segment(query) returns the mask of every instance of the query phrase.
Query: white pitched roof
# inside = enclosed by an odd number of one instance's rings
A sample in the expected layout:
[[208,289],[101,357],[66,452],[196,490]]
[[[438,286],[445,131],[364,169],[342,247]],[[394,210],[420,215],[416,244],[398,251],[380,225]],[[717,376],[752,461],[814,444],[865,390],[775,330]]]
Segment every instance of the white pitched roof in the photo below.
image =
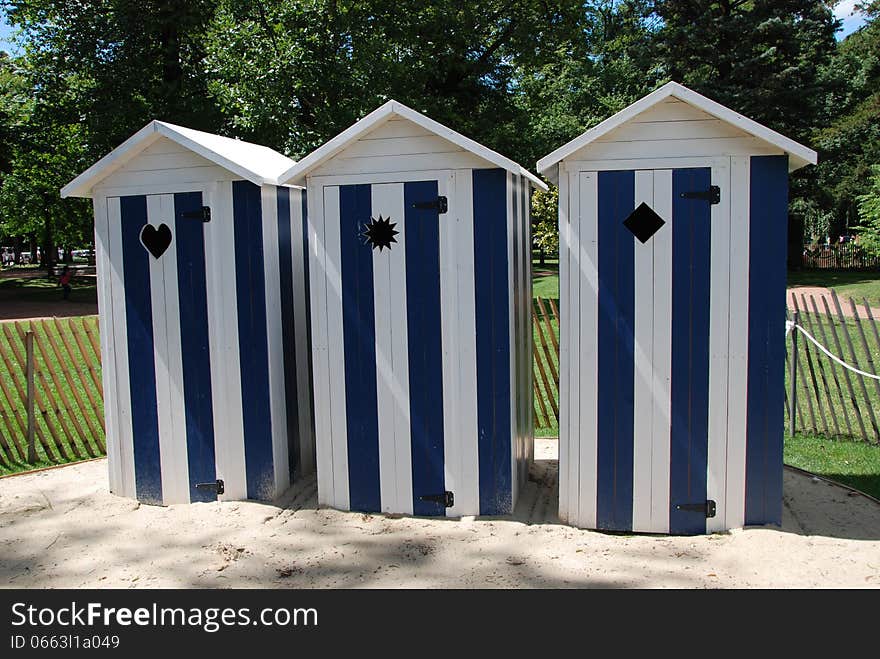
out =
[[61,191],[61,197],[91,197],[92,189],[102,180],[123,166],[160,138],[165,137],[228,170],[256,184],[275,184],[279,174],[294,164],[293,160],[267,147],[191,129],[160,121],[154,120],[63,187]]
[[303,185],[307,174],[339,153],[362,136],[396,115],[406,119],[493,164],[506,170],[526,177],[537,187],[547,190],[546,184],[534,175],[515,162],[408,107],[394,100],[390,100],[302,159],[281,175],[278,180],[279,184]]
[[786,152],[789,156],[789,170],[793,171],[809,164],[817,164],[817,155],[815,151],[792,140],[676,82],[669,82],[651,93],[562,146],[538,161],[537,166],[538,172],[556,180],[555,166],[570,155],[669,97],[674,97],[724,121]]

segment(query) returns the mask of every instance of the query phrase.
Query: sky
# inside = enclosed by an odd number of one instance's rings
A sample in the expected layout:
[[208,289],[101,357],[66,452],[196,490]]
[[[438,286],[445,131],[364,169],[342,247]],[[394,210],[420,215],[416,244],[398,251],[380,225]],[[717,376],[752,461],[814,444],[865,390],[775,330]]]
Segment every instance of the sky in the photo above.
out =
[[[835,16],[843,20],[842,30],[837,33],[837,38],[841,39],[858,29],[865,21],[864,15],[854,10],[855,6],[859,0],[842,0],[834,9]],[[10,41],[12,30],[1,17],[0,20],[0,50],[10,51],[15,47]]]

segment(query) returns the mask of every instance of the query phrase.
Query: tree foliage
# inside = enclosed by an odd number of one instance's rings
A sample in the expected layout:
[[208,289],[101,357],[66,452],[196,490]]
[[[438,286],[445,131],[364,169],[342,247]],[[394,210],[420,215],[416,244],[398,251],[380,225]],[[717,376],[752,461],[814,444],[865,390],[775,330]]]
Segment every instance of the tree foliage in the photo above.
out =
[[[9,22],[20,29],[20,58],[0,58],[0,233],[36,236],[65,243],[88,239],[91,229],[88,205],[59,201],[56,191],[64,182],[154,118],[263,143],[299,158],[392,97],[530,167],[540,157],[672,78],[796,139],[818,147],[822,164],[795,176],[791,208],[805,217],[809,233],[835,232],[856,224],[858,197],[865,193],[870,166],[880,163],[880,1],[863,3],[871,22],[838,45],[833,35],[838,25],[826,0],[498,0],[408,0],[399,3],[371,0],[20,0],[0,3]],[[555,233],[554,195],[535,196],[536,237],[550,252]]]
[[858,208],[860,219],[860,242],[865,249],[876,255],[880,255],[880,164],[872,166],[866,192],[857,197]]

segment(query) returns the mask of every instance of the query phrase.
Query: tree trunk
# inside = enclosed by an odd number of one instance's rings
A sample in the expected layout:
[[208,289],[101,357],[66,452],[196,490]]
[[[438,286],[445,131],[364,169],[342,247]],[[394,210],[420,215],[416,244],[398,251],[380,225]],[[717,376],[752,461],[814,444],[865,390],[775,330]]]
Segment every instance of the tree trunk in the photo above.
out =
[[55,241],[54,233],[51,219],[47,219],[44,229],[44,235],[41,258],[41,267],[45,268],[48,276],[54,275],[54,267],[57,260],[57,248]]

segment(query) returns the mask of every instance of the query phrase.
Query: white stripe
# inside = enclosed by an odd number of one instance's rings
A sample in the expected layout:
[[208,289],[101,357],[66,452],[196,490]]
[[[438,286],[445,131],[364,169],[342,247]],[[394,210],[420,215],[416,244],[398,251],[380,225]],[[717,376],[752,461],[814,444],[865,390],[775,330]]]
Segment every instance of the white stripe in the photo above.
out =
[[559,249],[559,310],[560,314],[559,363],[559,398],[558,481],[559,498],[558,507],[558,517],[563,523],[573,522],[574,518],[570,514],[569,470],[570,456],[569,447],[572,441],[572,431],[569,419],[570,409],[569,399],[571,383],[570,374],[571,311],[568,304],[570,287],[569,262],[572,257],[569,203],[570,195],[569,174],[565,168],[565,163],[559,163],[558,213]]
[[729,326],[728,412],[727,445],[726,528],[739,528],[745,524],[746,441],[748,344],[749,291],[749,249],[750,159],[746,157],[731,157],[730,210],[730,308],[738,311],[730,315]]
[[722,191],[721,203],[711,206],[709,354],[709,391],[707,473],[707,499],[716,501],[717,513],[715,517],[707,519],[707,532],[726,530],[726,491],[728,400],[728,349],[730,274],[730,159],[724,159],[712,164],[712,184],[719,186]]
[[[316,468],[319,505],[333,505],[335,501],[333,475],[333,442],[330,412],[330,378],[327,319],[327,281],[324,227],[324,189],[311,184],[308,190],[309,208],[308,216],[310,289],[313,382],[316,449]],[[336,192],[336,208],[338,214],[338,192]]]
[[290,485],[288,436],[284,371],[284,353],[281,310],[280,272],[278,242],[277,187],[264,185],[261,189],[264,283],[265,281],[265,299],[269,387],[274,485],[272,497],[277,497],[287,489]]
[[109,227],[107,206],[108,200],[102,197],[93,197],[95,250],[98,294],[99,298],[99,329],[102,370],[102,382],[104,394],[105,444],[107,448],[109,485],[110,492],[124,497],[122,472],[119,453],[119,431],[117,427],[117,414],[115,409],[117,405],[114,325],[112,310],[112,294],[110,280],[111,263]]
[[109,322],[113,326],[115,375],[118,386],[115,389],[116,407],[113,411],[116,420],[115,429],[117,433],[116,445],[120,486],[117,494],[136,499],[136,485],[131,408],[131,395],[129,375],[127,323],[125,303],[124,270],[124,255],[122,247],[122,233],[120,199],[117,197],[107,198],[109,251],[107,264],[108,268],[111,304],[105,311],[113,314]]
[[[655,388],[653,366],[653,351],[654,241],[656,234],[645,243],[634,238],[634,395],[633,408],[633,487],[632,530],[640,532],[651,531],[652,455],[652,419]],[[634,209],[644,203],[653,208],[654,202],[654,174],[651,170],[635,171]]]
[[[168,385],[171,397],[171,411],[173,432],[171,458],[174,463],[169,473],[165,468],[167,463],[163,458],[163,491],[166,473],[173,474],[174,487],[170,499],[165,503],[186,503],[190,501],[190,481],[188,467],[188,451],[186,425],[186,403],[184,393],[178,276],[177,265],[177,243],[175,239],[160,260],[162,260],[165,297],[164,302],[164,318],[166,325]],[[174,195],[161,195],[161,211],[158,220],[166,222],[175,233],[175,214]],[[154,319],[158,316],[153,308]],[[160,448],[162,438],[160,432]]]
[[516,478],[513,482],[513,500],[515,509],[519,491],[525,480],[523,469],[526,465],[524,452],[526,440],[526,406],[532,404],[531,398],[527,397],[524,388],[526,381],[525,371],[527,350],[525,326],[523,321],[528,310],[528,304],[525,295],[526,272],[530,264],[526,262],[523,191],[524,179],[517,175],[516,198],[517,213],[516,217],[518,277],[515,294],[517,298],[517,325],[516,329],[518,362],[517,377],[517,396],[516,401],[518,425],[516,448]]
[[344,339],[343,332],[343,310],[341,278],[340,201],[340,187],[324,187],[324,244],[326,252],[325,270],[326,276],[326,333],[328,360],[330,421],[332,442],[333,497],[332,506],[346,511],[350,506],[348,477],[347,430],[346,407]]
[[584,194],[581,187],[581,178],[579,172],[570,172],[569,177],[569,210],[571,219],[569,240],[571,252],[569,263],[569,297],[567,304],[570,310],[569,328],[571,353],[568,359],[572,362],[573,371],[570,375],[568,396],[570,429],[569,458],[567,468],[569,475],[569,520],[573,525],[584,526],[580,512],[581,493],[581,481],[584,476],[580,471],[580,457],[584,442],[591,440],[582,433],[580,418],[583,380],[587,375],[583,373],[584,359],[589,359],[589,355],[582,355],[587,348],[582,342],[581,328],[581,304],[582,282],[581,261],[584,256],[581,252],[580,235],[582,229],[590,230],[581,214],[581,199]]
[[525,181],[523,192],[524,200],[524,245],[526,272],[523,295],[525,302],[525,309],[523,323],[523,328],[526,346],[524,391],[526,410],[526,445],[524,451],[524,457],[526,464],[524,471],[527,480],[529,467],[534,460],[534,415],[535,403],[533,398],[534,336],[532,328],[533,286],[532,255],[532,232],[530,208],[532,187],[529,181]]
[[649,531],[657,533],[669,533],[669,513],[671,422],[672,311],[672,170],[654,170],[654,211],[667,223],[649,240],[653,245],[653,337],[652,342],[653,390],[651,466],[651,521]]
[[[411,467],[409,463],[399,464],[396,440],[396,419],[399,409],[403,406],[408,407],[408,400],[400,400],[395,397],[401,390],[397,380],[402,376],[408,379],[408,374],[395,372],[393,345],[394,337],[398,330],[392,319],[392,306],[400,303],[392,294],[391,258],[400,248],[399,242],[389,250],[372,250],[373,260],[375,339],[377,391],[377,407],[380,496],[382,512],[404,512],[399,508],[406,503],[398,499],[398,473]],[[396,224],[395,230],[403,232],[403,184],[371,185],[371,201],[372,217],[378,220],[380,216]]]
[[242,500],[247,498],[247,482],[244,440],[242,390],[238,330],[238,309],[235,266],[236,256],[231,182],[222,182],[217,184],[209,203],[212,209],[212,222],[205,224],[206,280],[214,428],[215,436],[217,478],[224,480],[225,493],[220,496],[221,500]]
[[396,301],[391,307],[391,324],[392,328],[391,351],[393,368],[392,393],[394,405],[394,447],[397,469],[395,481],[397,485],[396,498],[400,513],[409,514],[413,513],[413,500],[409,376],[409,348],[407,311],[408,307],[406,283],[406,233],[403,200],[403,186],[400,185],[397,199],[393,202],[394,218],[400,218],[396,245],[391,249],[389,263],[390,289],[390,298]]
[[502,440],[510,444],[511,493],[513,505],[513,493],[516,488],[517,473],[516,450],[518,439],[518,426],[517,393],[518,379],[517,375],[518,363],[518,355],[517,344],[518,332],[516,331],[518,306],[516,297],[518,269],[516,246],[516,222],[515,218],[516,184],[516,177],[509,172],[506,177],[507,183],[505,192],[506,198],[508,279],[508,285],[509,375],[510,385],[509,394],[510,416],[510,435]]
[[457,270],[456,312],[453,318],[457,335],[458,367],[456,374],[458,399],[455,432],[459,440],[459,480],[455,494],[455,507],[448,510],[448,514],[468,515],[479,514],[479,460],[476,349],[474,263],[473,174],[472,170],[455,171],[455,182],[450,207],[453,216],[447,220],[453,228],[453,234],[450,238],[450,249],[454,251]]
[[580,238],[581,229],[588,230],[587,223],[580,213],[581,199],[585,193],[582,189],[580,174],[572,171],[569,175],[569,211],[571,220],[569,234],[569,296],[566,305],[570,311],[569,325],[571,353],[569,357],[573,370],[569,377],[569,388],[567,393],[569,412],[570,434],[568,464],[561,467],[568,469],[568,490],[569,522],[578,526],[583,525],[580,509],[581,479],[585,476],[580,471],[580,456],[584,441],[590,441],[582,434],[580,421],[582,380],[587,375],[583,373],[584,359],[589,359],[589,355],[582,355],[587,348],[583,343],[580,327],[581,315],[581,289],[582,285],[581,260],[585,256],[581,253]]
[[[438,193],[450,200],[448,213],[440,217],[439,249],[440,271],[442,366],[444,426],[445,489],[455,493],[455,506],[446,509],[446,516],[453,517],[478,513],[479,494],[471,481],[474,471],[464,465],[465,458],[476,461],[478,470],[478,453],[469,444],[475,441],[475,433],[461,431],[463,410],[471,408],[462,396],[462,370],[467,366],[462,351],[467,335],[462,336],[461,315],[473,312],[473,305],[467,312],[462,308],[461,263],[469,261],[471,272],[473,268],[472,232],[470,250],[461,244],[466,238],[461,235],[468,227],[463,226],[461,214],[463,208],[467,212],[465,201],[472,204],[472,199],[462,200],[461,177],[456,177],[452,171],[438,178]],[[476,415],[476,405],[470,413]]]
[[311,386],[309,379],[309,363],[311,359],[308,342],[307,313],[309,302],[306,298],[306,290],[305,286],[308,255],[304,253],[303,237],[303,224],[302,190],[290,189],[290,221],[294,307],[294,337],[297,371],[295,375],[299,441],[298,469],[300,474],[313,473],[315,456],[311,417],[312,413]]
[[[150,284],[153,337],[153,357],[155,376],[162,496],[164,505],[189,502],[188,467],[186,460],[185,404],[183,400],[181,355],[176,268],[176,233],[174,223],[173,195],[150,195],[146,197],[148,223],[155,227],[165,224],[172,232],[172,242],[160,259],[148,256]],[[170,291],[166,291],[165,278],[169,278]],[[176,340],[168,335],[172,325]],[[180,460],[181,444],[183,445],[183,461]]]
[[579,448],[577,462],[580,481],[579,485],[578,526],[595,528],[597,523],[597,456],[598,402],[597,393],[598,371],[598,285],[598,175],[594,171],[579,174],[576,214],[579,219],[578,227],[580,235],[578,243],[580,288],[579,297],[580,320],[578,330],[579,354]]

